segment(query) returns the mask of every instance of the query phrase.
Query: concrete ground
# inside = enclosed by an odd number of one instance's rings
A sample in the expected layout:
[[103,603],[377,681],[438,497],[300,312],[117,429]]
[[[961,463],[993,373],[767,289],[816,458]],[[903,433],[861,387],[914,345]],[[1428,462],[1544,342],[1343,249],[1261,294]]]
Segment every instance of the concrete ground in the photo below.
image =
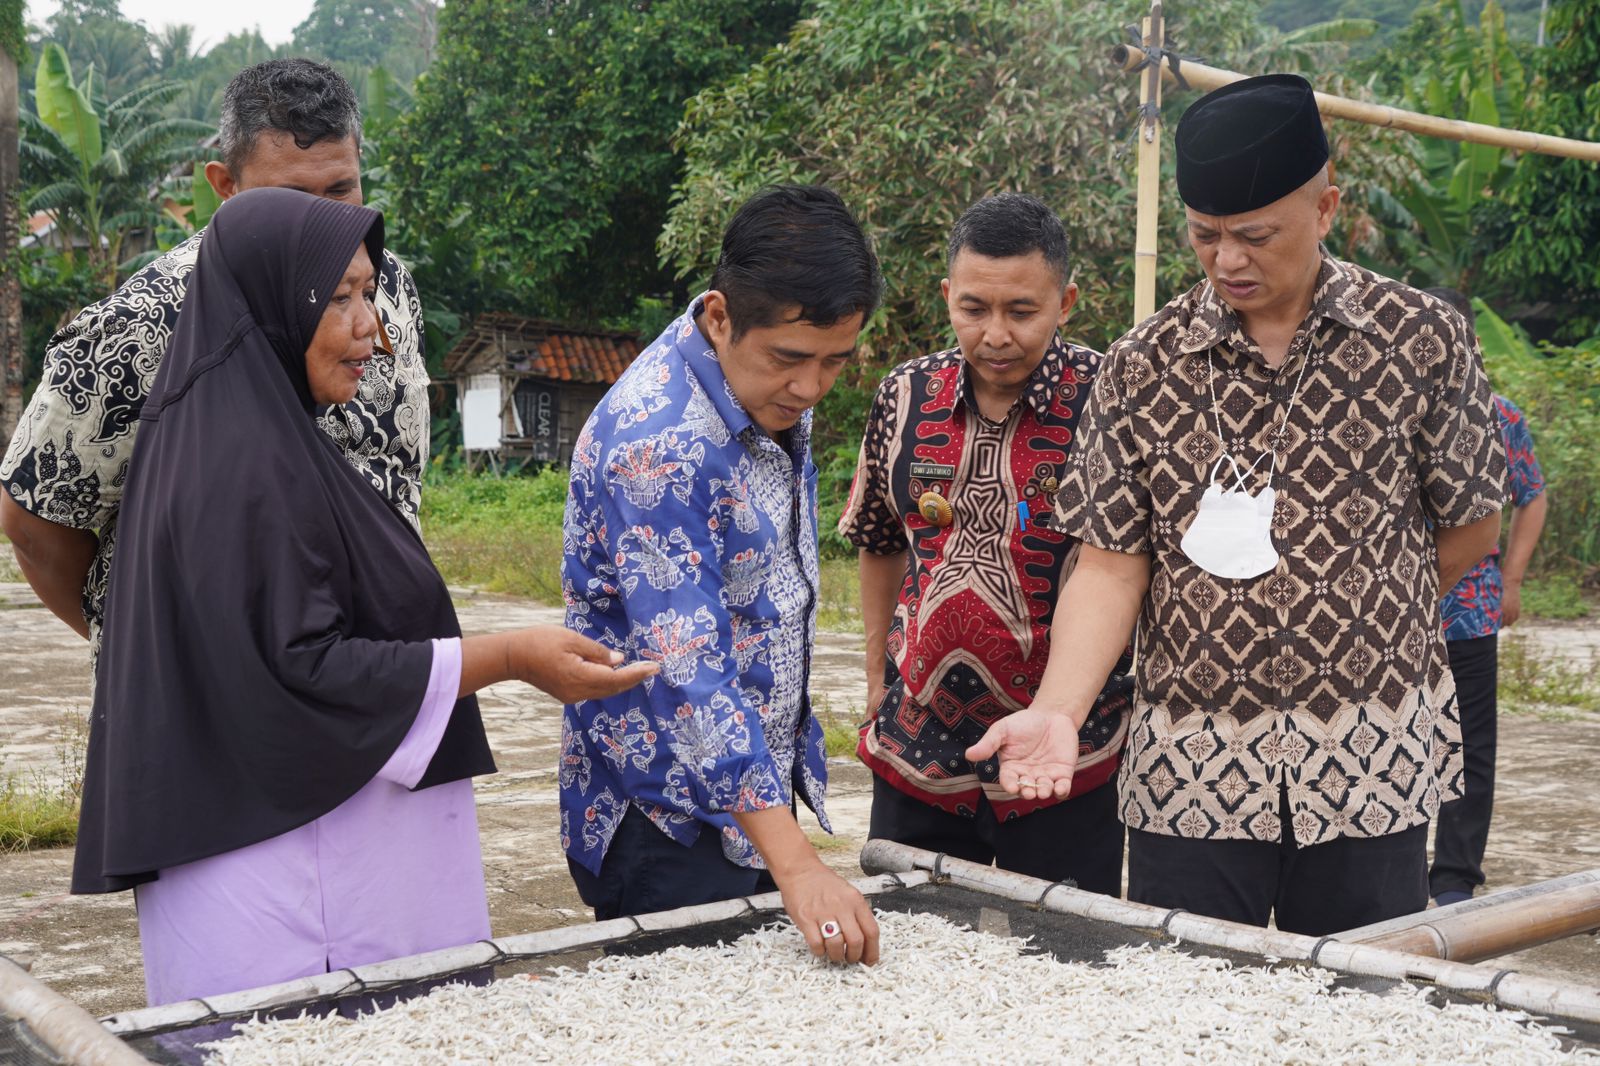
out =
[[[555,772],[560,726],[560,706],[529,687],[506,683],[482,693],[481,704],[501,773],[477,781],[479,820],[493,928],[501,936],[589,920],[572,887],[558,843]],[[1496,818],[1486,868],[1491,892],[1600,865],[1600,833],[1594,811],[1600,808],[1600,715],[1552,719],[1518,714],[1502,717]],[[71,849],[0,855],[0,953],[31,961],[33,973],[99,1016],[144,1005],[143,980],[131,893],[80,898],[67,895]],[[24,585],[0,582],[0,774],[59,774],[74,722],[86,711],[88,685],[84,644],[43,609]],[[856,761],[840,758],[831,769],[829,809],[838,837],[827,838],[807,815],[805,822],[826,861],[846,875],[859,875],[856,857],[867,831],[871,778]],[[846,716],[857,715],[863,694],[860,639],[827,634],[818,642],[813,700]],[[1600,943],[1585,935],[1512,956],[1506,966],[1600,987]],[[463,627],[469,634],[561,620],[559,611],[521,601],[463,593],[458,604]],[[1518,627],[1534,646],[1577,663],[1592,663],[1600,643],[1600,625]]]

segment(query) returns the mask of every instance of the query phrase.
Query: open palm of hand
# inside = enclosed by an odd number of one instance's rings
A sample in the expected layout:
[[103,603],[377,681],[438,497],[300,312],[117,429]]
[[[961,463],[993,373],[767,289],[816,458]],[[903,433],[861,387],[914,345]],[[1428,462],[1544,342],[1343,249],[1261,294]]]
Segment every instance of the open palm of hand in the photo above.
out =
[[512,632],[508,655],[513,674],[525,682],[541,689],[564,703],[605,697],[634,687],[658,671],[654,663],[633,663],[619,667],[620,657],[593,640],[559,626],[536,626]]
[[1079,744],[1077,726],[1067,714],[1029,707],[996,721],[977,743],[967,750],[966,757],[975,764],[997,755],[999,760],[999,783],[1008,793],[1019,794],[1026,800],[1066,797],[1069,793],[1078,757]]

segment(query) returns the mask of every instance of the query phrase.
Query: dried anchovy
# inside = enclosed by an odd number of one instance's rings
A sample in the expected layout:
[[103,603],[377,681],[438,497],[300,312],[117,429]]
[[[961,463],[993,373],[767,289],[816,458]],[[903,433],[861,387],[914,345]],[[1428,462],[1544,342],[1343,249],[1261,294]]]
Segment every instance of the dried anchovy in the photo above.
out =
[[362,1018],[327,1016],[244,1024],[234,1038],[206,1045],[208,1066],[387,1066],[391,1064],[680,1063],[698,1066],[729,1061],[825,1064],[901,1063],[923,1056],[950,1062],[1346,1063],[1391,1066],[1438,1062],[1600,1063],[1594,1050],[1563,1050],[1560,1029],[1535,1023],[1526,1014],[1483,1005],[1433,1004],[1428,989],[1405,985],[1383,995],[1334,986],[1335,974],[1308,966],[1248,967],[1171,948],[1129,947],[1107,951],[1104,965],[1058,962],[1048,955],[1025,954],[1026,940],[972,932],[931,914],[880,913],[883,959],[875,968],[831,966],[810,957],[792,925],[769,925],[730,944],[603,958],[582,969],[513,977],[482,987],[451,985]]

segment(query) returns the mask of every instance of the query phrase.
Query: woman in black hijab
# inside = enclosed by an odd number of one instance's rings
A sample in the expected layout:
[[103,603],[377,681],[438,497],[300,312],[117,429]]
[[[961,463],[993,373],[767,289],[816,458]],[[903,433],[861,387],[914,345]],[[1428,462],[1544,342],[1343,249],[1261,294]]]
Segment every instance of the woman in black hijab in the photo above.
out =
[[350,400],[382,333],[371,301],[383,240],[380,214],[286,189],[258,189],[224,203],[207,232],[172,341],[146,405],[126,488],[96,684],[73,891],[92,894],[136,887],[150,1003],[216,994],[486,938],[488,922],[470,778],[494,769],[473,691],[497,681],[521,678],[567,701],[625,690],[653,672],[651,665],[613,669],[620,656],[557,626],[462,639],[448,592],[416,534],[314,424],[318,407]]

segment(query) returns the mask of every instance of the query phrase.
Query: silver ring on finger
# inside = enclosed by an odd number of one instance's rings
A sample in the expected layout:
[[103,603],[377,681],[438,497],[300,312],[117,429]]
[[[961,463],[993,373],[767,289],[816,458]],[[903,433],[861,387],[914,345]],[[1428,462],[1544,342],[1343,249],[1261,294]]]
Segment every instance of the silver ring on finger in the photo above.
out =
[[841,935],[842,931],[838,922],[833,920],[826,920],[821,925],[821,935],[824,940],[833,938]]

